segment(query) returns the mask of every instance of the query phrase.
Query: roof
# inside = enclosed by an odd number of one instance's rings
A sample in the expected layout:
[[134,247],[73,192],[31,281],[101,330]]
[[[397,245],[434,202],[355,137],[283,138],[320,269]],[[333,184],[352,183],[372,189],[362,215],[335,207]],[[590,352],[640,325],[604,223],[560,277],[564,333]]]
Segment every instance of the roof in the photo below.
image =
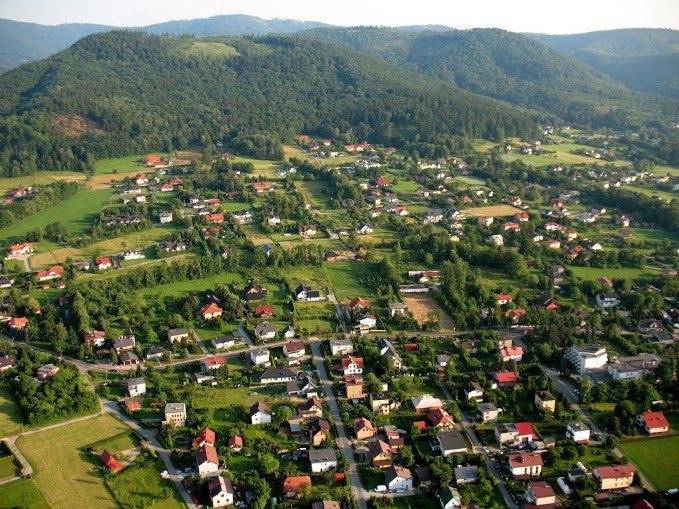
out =
[[355,298],[349,301],[346,306],[347,308],[352,309],[357,307],[370,308],[371,304],[369,300],[361,298],[362,297],[355,297]]
[[506,383],[517,382],[518,380],[516,373],[508,371],[502,371],[494,373],[494,378],[500,383]]
[[543,481],[529,483],[528,486],[534,494],[536,498],[551,497],[556,496],[556,495],[553,489],[547,482]]
[[364,366],[364,362],[362,357],[355,357],[350,356],[342,358],[342,366],[344,370],[348,369],[351,363],[352,364],[353,363],[356,367],[362,369]]
[[368,429],[374,433],[375,429],[372,423],[368,419],[364,418],[359,418],[354,421],[354,431],[357,432],[363,429]]
[[309,459],[312,464],[317,463],[324,463],[328,462],[337,461],[337,457],[334,449],[326,448],[324,449],[314,449],[309,451]]
[[555,400],[555,398],[552,394],[551,392],[544,390],[546,391],[538,391],[536,395],[542,400],[542,401]]
[[222,308],[217,305],[213,303],[212,303],[205,306],[201,307],[201,312],[203,315],[210,314],[219,313],[223,312]]
[[519,347],[515,347],[505,348],[501,349],[501,355],[503,358],[506,357],[522,356],[524,355],[524,351],[522,347],[518,346]]
[[238,435],[230,437],[229,438],[227,443],[228,447],[242,447],[244,443],[242,437]]
[[433,426],[437,426],[442,423],[449,422],[450,424],[454,424],[454,420],[446,410],[442,409],[434,409],[427,415],[427,419],[431,422]]
[[541,454],[537,453],[529,452],[521,452],[517,454],[510,455],[508,459],[511,468],[522,467],[540,466],[544,465],[544,463]]
[[272,412],[270,408],[265,404],[261,402],[257,402],[251,406],[250,411],[250,416],[252,416],[259,412],[261,412],[271,414]]
[[635,471],[635,467],[631,465],[618,465],[620,466],[615,466],[599,467],[594,470],[598,472],[598,477],[602,479],[608,479],[625,478],[634,475]]
[[128,380],[127,383],[127,388],[142,384],[145,384],[145,380],[142,376],[137,378],[133,378]]
[[234,490],[230,480],[228,477],[218,476],[213,476],[208,483],[208,488],[211,499],[217,496],[221,493],[229,493],[233,494]]
[[297,373],[293,370],[289,368],[274,368],[272,369],[268,369],[260,375],[260,380],[277,379],[284,379],[289,378],[296,379]]
[[122,467],[116,458],[105,449],[100,457],[104,466],[105,466],[116,471],[121,471]]
[[478,466],[474,465],[469,466],[458,466],[454,468],[454,475],[456,480],[472,479],[478,479]]
[[519,422],[515,424],[515,425],[520,436],[526,436],[530,435],[533,440],[537,439],[538,437],[533,428],[530,422]]
[[263,322],[261,323],[256,325],[255,330],[255,332],[259,335],[260,335],[273,332],[274,333],[276,332],[276,328],[274,324],[269,322]]
[[219,462],[217,451],[215,447],[209,444],[205,444],[199,448],[196,453],[196,463],[199,465],[206,463],[211,463],[218,464]]
[[427,394],[428,395],[418,396],[411,398],[411,401],[415,409],[440,408],[444,406],[442,401],[438,398],[436,398],[431,395]]
[[186,406],[184,402],[180,402],[176,403],[167,403],[165,407],[165,414],[170,413],[186,413]]
[[207,368],[217,366],[221,366],[225,364],[225,361],[223,357],[217,356],[209,356],[204,359],[203,362]]
[[313,503],[311,507],[313,508],[311,509],[340,509],[340,505],[339,502],[335,501],[324,500],[322,501],[318,501]]
[[192,441],[192,447],[195,447],[199,445],[203,442],[209,442],[214,444],[216,440],[216,436],[214,431],[209,429],[210,428],[206,428]]
[[446,505],[453,500],[461,500],[459,492],[455,488],[447,487],[442,490],[440,496],[441,502],[444,507]]
[[451,450],[456,450],[467,449],[467,445],[461,433],[456,431],[441,431],[436,435],[442,450],[446,451]]
[[513,300],[513,296],[509,294],[495,294],[495,297],[499,300],[505,300],[509,301]]
[[283,482],[283,491],[287,493],[288,492],[298,492],[302,490],[303,486],[307,485],[311,488],[312,482],[310,476],[297,476],[286,478]]
[[389,485],[390,483],[398,477],[401,477],[407,479],[413,479],[413,474],[411,470],[407,468],[404,468],[396,466],[391,466],[385,473],[385,479]]
[[368,456],[371,460],[380,454],[385,454],[391,457],[392,451],[388,444],[381,440],[377,440],[368,444]]
[[287,343],[286,342],[285,346],[288,353],[295,352],[303,351],[305,350],[305,346],[303,341],[291,341]]
[[669,423],[662,411],[651,412],[653,411],[648,411],[641,414],[641,417],[644,421],[647,427],[651,429],[656,428],[669,427]]
[[272,315],[273,313],[273,307],[270,305],[263,305],[259,306],[256,306],[255,311],[255,316],[260,316],[265,314]]

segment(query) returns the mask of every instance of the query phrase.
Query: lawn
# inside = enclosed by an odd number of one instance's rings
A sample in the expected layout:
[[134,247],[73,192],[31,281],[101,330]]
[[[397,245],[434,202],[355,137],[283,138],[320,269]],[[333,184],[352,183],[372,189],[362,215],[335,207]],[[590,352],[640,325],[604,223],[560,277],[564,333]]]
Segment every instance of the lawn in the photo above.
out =
[[591,280],[603,277],[611,279],[629,278],[634,279],[644,276],[649,276],[658,275],[658,272],[652,270],[640,268],[600,268],[590,267],[568,266],[567,268],[571,270],[575,276],[585,280],[589,279]]
[[[147,155],[133,155],[124,157],[98,160],[95,164],[95,175],[108,174],[121,174],[144,170],[147,171],[153,169],[140,162],[145,159]],[[159,152],[155,153],[162,158],[167,158],[167,155]]]
[[28,217],[11,226],[0,230],[0,242],[5,244],[21,241],[27,233],[39,227],[44,229],[48,225],[55,222],[59,222],[66,226],[71,234],[81,235],[86,233],[97,215],[113,195],[113,189],[99,189],[97,190],[84,190],[79,192],[74,196]]
[[403,497],[399,497],[388,499],[380,499],[381,503],[379,508],[386,509],[438,509],[440,505],[437,499],[432,496],[429,496],[425,494],[419,494],[419,495]]
[[93,464],[84,448],[88,445],[130,430],[114,417],[106,415],[41,432],[20,437],[17,441],[17,445],[35,470],[33,480],[43,494],[48,505],[53,508],[64,508],[81,507],[83,501],[87,500],[91,506],[102,507],[118,507],[106,487],[98,465]]
[[667,438],[657,438],[628,441],[621,443],[621,448],[625,455],[635,463],[644,473],[657,489],[664,490],[678,487],[679,471],[679,436]]
[[135,447],[139,446],[140,441],[138,436],[133,431],[125,431],[119,434],[94,443],[87,445],[87,449],[96,449],[101,452],[105,449],[111,453],[115,453],[135,448]]
[[0,509],[14,509],[18,508],[25,509],[47,509],[49,508],[42,495],[35,485],[34,480],[27,479],[12,482],[8,484],[0,485]]
[[19,408],[15,401],[10,388],[6,385],[0,385],[0,437],[9,436],[18,433],[21,429],[21,424],[23,421]]
[[146,299],[157,295],[165,297],[180,297],[191,292],[201,292],[214,289],[217,283],[230,284],[241,284],[243,280],[239,274],[231,273],[227,273],[208,278],[198,279],[167,284],[160,286],[143,290],[141,293]]
[[341,302],[358,296],[366,298],[367,292],[359,277],[365,268],[359,263],[334,263],[323,265],[336,297]]
[[49,185],[61,180],[76,181],[84,181],[86,177],[85,173],[64,171],[39,171],[34,174],[20,177],[4,177],[0,179],[0,194],[8,190],[20,187],[37,187]]
[[13,456],[8,456],[0,458],[0,479],[2,479],[19,475],[21,470],[20,466]]

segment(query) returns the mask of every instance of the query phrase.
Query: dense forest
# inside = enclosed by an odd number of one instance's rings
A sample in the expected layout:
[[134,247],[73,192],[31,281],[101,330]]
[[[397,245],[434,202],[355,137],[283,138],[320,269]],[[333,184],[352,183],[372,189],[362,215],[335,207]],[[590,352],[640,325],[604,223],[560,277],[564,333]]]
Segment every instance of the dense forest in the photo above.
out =
[[372,143],[399,146],[417,135],[422,141],[442,135],[501,139],[506,136],[535,136],[536,115],[472,94],[340,47],[288,36],[247,39],[223,38],[202,39],[165,37],[127,31],[96,34],[80,40],[70,48],[46,60],[23,66],[0,77],[0,165],[2,175],[20,175],[40,169],[91,171],[93,159],[160,150],[182,149],[196,143],[206,148],[220,142],[265,155],[276,152],[270,141],[293,140],[300,133],[318,134],[349,143],[369,139]]
[[473,92],[532,108],[540,108],[571,122],[596,128],[606,127],[620,129],[658,118],[673,120],[679,110],[679,102],[669,99],[644,95],[627,89],[607,76],[526,36],[498,29],[480,29],[413,33],[391,28],[361,27],[325,28],[302,32],[302,36],[341,45],[382,58],[391,63],[422,74],[451,82]]

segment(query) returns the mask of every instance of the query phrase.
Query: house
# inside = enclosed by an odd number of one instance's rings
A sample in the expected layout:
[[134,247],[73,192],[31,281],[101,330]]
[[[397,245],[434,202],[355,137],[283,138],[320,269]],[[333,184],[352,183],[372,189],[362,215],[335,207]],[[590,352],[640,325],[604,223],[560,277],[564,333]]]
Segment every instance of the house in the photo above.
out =
[[285,356],[288,360],[293,359],[299,359],[305,355],[305,346],[303,341],[290,341],[283,346],[283,352]]
[[143,355],[146,360],[161,359],[165,353],[165,349],[160,346],[153,346],[144,350]]
[[261,384],[275,384],[292,382],[297,380],[297,372],[292,369],[288,368],[270,368],[263,372],[260,376],[259,380]]
[[89,347],[101,347],[105,344],[106,338],[106,333],[103,331],[98,331],[94,330],[96,331],[91,331],[84,334],[83,338],[85,343]]
[[29,319],[24,317],[12,317],[7,323],[9,328],[13,330],[22,330],[26,329],[29,323]]
[[116,458],[105,449],[101,455],[100,458],[105,468],[109,469],[115,472],[120,472],[122,469],[122,467]]
[[247,302],[252,302],[262,300],[267,293],[267,290],[253,282],[250,282],[244,289],[243,299]]
[[12,245],[7,248],[7,252],[6,257],[8,259],[31,255],[34,251],[33,245],[30,243],[20,243],[22,244]]
[[36,276],[39,281],[46,281],[61,278],[64,272],[64,268],[61,266],[53,266],[46,270],[38,272]]
[[496,421],[498,417],[499,411],[495,404],[491,402],[485,402],[483,403],[479,403],[477,407],[477,416],[479,420],[483,423]]
[[369,300],[358,297],[356,297],[349,301],[346,305],[347,310],[354,313],[367,310],[372,306]]
[[391,399],[386,392],[371,392],[369,400],[372,411],[384,415],[388,415],[392,409],[398,406],[398,403]]
[[438,398],[436,398],[431,395],[427,394],[428,395],[417,396],[411,398],[411,403],[414,409],[418,413],[422,413],[429,412],[436,409],[442,409],[444,405],[442,401]]
[[197,471],[200,477],[206,477],[219,473],[219,461],[216,448],[213,445],[205,444],[200,446],[196,453],[196,463]]
[[295,337],[296,333],[294,327],[293,329],[292,325],[287,325],[283,333],[283,337],[286,339],[290,339]]
[[268,349],[256,349],[249,352],[251,362],[257,366],[262,366],[266,367],[271,365],[270,358],[270,353]]
[[176,342],[178,343],[184,340],[189,340],[189,330],[185,328],[179,328],[177,329],[172,329],[168,330],[167,334],[167,338],[168,342],[172,344]]
[[593,475],[600,483],[600,490],[606,490],[619,489],[628,488],[632,483],[634,478],[635,470],[634,466],[630,465],[620,465],[618,466],[614,466],[598,467],[593,469]]
[[331,426],[329,422],[325,420],[321,419],[316,419],[308,426],[310,442],[315,447],[319,447],[330,435]]
[[260,341],[260,342],[264,342],[275,339],[276,333],[276,329],[275,325],[267,321],[265,321],[256,325],[254,331],[256,339]]
[[413,472],[409,469],[396,466],[391,466],[385,473],[385,484],[390,491],[403,490],[412,490],[413,488],[414,479]]
[[584,444],[588,443],[590,436],[590,429],[583,423],[579,421],[569,422],[566,428],[566,437],[572,440],[576,443]]
[[142,254],[140,250],[136,249],[131,249],[133,250],[128,250],[123,253],[123,260],[127,261],[130,260],[142,259],[146,256]]
[[516,214],[515,213],[514,217],[517,222],[526,222],[530,220],[530,216],[528,213],[524,212],[520,212]]
[[455,454],[467,454],[467,447],[466,442],[462,434],[456,431],[440,431],[437,435],[435,439],[431,440],[430,444],[430,448],[435,451],[440,451],[443,456],[446,457]]
[[164,414],[165,418],[164,423],[168,425],[175,426],[184,427],[186,420],[186,405],[182,402],[177,403],[167,403],[165,407]]
[[139,365],[140,360],[137,354],[133,351],[127,351],[120,354],[119,359],[120,364],[124,366]]
[[251,424],[255,425],[264,424],[270,424],[272,421],[272,411],[268,406],[261,402],[257,402],[251,406],[250,411],[250,416]]
[[255,318],[273,318],[273,307],[270,305],[255,306],[254,314]]
[[621,301],[615,294],[600,293],[595,296],[596,306],[605,309],[619,305]]
[[310,225],[307,225],[299,227],[299,234],[303,236],[309,236],[316,235],[318,232],[316,226]]
[[201,447],[206,444],[212,446],[214,446],[216,442],[216,435],[214,431],[208,428],[204,428],[200,433],[192,442],[192,447]]
[[509,294],[495,294],[496,301],[498,305],[505,305],[511,303],[513,300],[513,296]]
[[14,284],[15,280],[9,276],[3,275],[4,276],[0,276],[0,288],[9,288]]
[[129,397],[133,397],[142,396],[146,394],[146,383],[144,377],[139,377],[137,378],[132,378],[126,382],[127,389],[127,393]]
[[254,182],[252,185],[256,193],[260,194],[269,192],[273,190],[273,187],[271,183],[266,181],[262,181],[264,182]]
[[48,378],[55,376],[58,372],[60,368],[53,364],[47,364],[40,367],[36,369],[36,378],[42,382],[44,382]]
[[477,481],[479,477],[478,466],[474,465],[469,466],[456,466],[454,469],[454,476],[457,484],[464,484],[473,483]]
[[614,380],[618,380],[641,379],[651,372],[661,363],[662,359],[658,354],[642,353],[638,355],[627,357],[619,357],[609,363],[607,367],[609,373]]
[[520,423],[510,423],[497,425],[495,429],[495,438],[499,445],[516,445],[536,440],[537,436],[534,431],[531,424],[527,422],[522,422]]
[[520,362],[523,357],[524,351],[522,347],[511,347],[507,348],[502,348],[500,351],[500,355],[503,362],[507,362],[511,360],[516,362]]
[[375,316],[371,314],[361,313],[357,313],[355,322],[352,325],[354,331],[361,333],[368,333],[370,330],[376,328],[377,320]]
[[407,305],[399,302],[389,302],[388,305],[389,316],[393,318],[397,316],[404,316],[407,310]]
[[349,399],[360,399],[366,396],[364,392],[363,378],[362,375],[346,375],[345,378],[345,383],[346,397]]
[[316,384],[312,379],[311,375],[306,373],[304,374],[300,374],[297,381],[288,382],[286,388],[286,393],[291,396],[298,396],[310,398],[311,397],[318,397],[318,388]]
[[173,213],[171,212],[163,212],[159,214],[160,225],[161,224],[168,224],[172,223],[173,219]]
[[314,473],[325,472],[337,468],[337,457],[334,449],[325,448],[327,449],[314,449],[309,451],[309,459],[311,467],[311,471]]
[[434,427],[444,429],[451,429],[455,427],[455,423],[453,418],[446,410],[442,409],[435,409],[427,414],[427,419],[433,428]]
[[638,330],[642,332],[647,333],[664,330],[664,328],[662,320],[650,319],[646,319],[644,320],[640,320],[638,324]]
[[395,349],[394,345],[387,339],[383,338],[378,341],[377,346],[379,352],[382,357],[388,357],[391,363],[395,369],[401,370],[404,364],[401,358]]
[[209,356],[201,360],[201,370],[206,373],[212,370],[216,370],[222,367],[226,364],[224,358],[219,356]]
[[113,349],[119,354],[128,351],[133,350],[136,346],[136,337],[133,335],[123,335],[125,336],[120,336],[114,339],[113,344]]
[[338,501],[334,501],[322,500],[324,501],[319,501],[315,502],[311,505],[311,509],[340,509],[340,505]]
[[367,234],[371,234],[375,231],[374,230],[371,226],[365,223],[361,223],[356,227],[355,232],[358,234],[363,235]]
[[362,357],[357,357],[347,356],[342,358],[342,370],[344,375],[362,374],[364,365]]
[[530,477],[536,477],[541,475],[542,469],[544,463],[541,454],[532,452],[521,452],[517,454],[510,455],[508,459],[509,467],[515,479],[526,479]]
[[244,442],[242,437],[238,435],[237,435],[229,437],[227,443],[227,447],[235,452],[240,452],[243,446]]
[[221,317],[223,313],[223,309],[215,303],[211,303],[207,305],[202,307],[200,311],[203,320],[212,320]]
[[504,231],[508,231],[519,232],[521,231],[521,227],[519,223],[512,222],[508,222],[503,225]]
[[525,492],[525,500],[537,508],[543,507],[548,508],[556,507],[557,501],[556,495],[552,487],[546,481],[541,481],[537,482],[533,482],[529,483]]
[[220,336],[212,339],[211,342],[212,346],[217,350],[222,350],[231,347],[235,345],[235,340],[234,336],[230,335]]
[[494,223],[494,218],[491,216],[481,216],[477,218],[477,225],[485,227],[489,226]]
[[563,227],[557,223],[551,222],[549,222],[544,225],[544,229],[547,231],[560,231]]
[[305,418],[321,418],[323,415],[323,411],[322,404],[318,398],[313,397],[308,399],[303,403],[297,405],[297,410],[298,414]]
[[458,509],[462,507],[462,498],[459,493],[457,489],[448,486],[443,489],[439,496],[440,502],[442,509]]
[[359,418],[354,421],[354,432],[358,440],[364,440],[369,438],[373,438],[378,432],[370,421],[364,418]]
[[286,498],[301,498],[303,494],[311,489],[312,485],[311,476],[296,476],[294,477],[288,477],[283,480],[283,491],[285,494]]
[[322,297],[319,290],[313,290],[309,287],[301,284],[293,291],[294,299],[299,302],[313,302],[317,301],[324,300],[323,295]]
[[556,409],[556,400],[554,396],[550,392],[545,390],[546,391],[537,391],[534,397],[534,404],[539,411],[541,409],[551,413],[554,413]]
[[499,387],[511,387],[515,386],[518,382],[518,378],[515,372],[505,371],[501,371],[493,374],[493,378],[496,382]]
[[636,423],[643,428],[649,435],[653,435],[668,432],[670,427],[669,423],[662,411],[647,411],[636,416]]
[[6,355],[1,357],[0,358],[0,372],[10,369],[17,367],[17,360],[16,356],[12,355]]
[[582,346],[571,346],[565,353],[565,357],[574,367],[576,372],[581,375],[585,374],[588,371],[603,368],[608,363],[608,356],[605,347],[596,343]]
[[214,508],[234,505],[234,489],[229,478],[217,475],[211,478],[208,483],[208,490],[213,509]]
[[367,460],[375,467],[380,468],[388,468],[392,466],[392,449],[388,444],[381,440],[376,440],[368,444]]
[[504,238],[501,234],[497,234],[495,235],[491,235],[488,239],[488,243],[489,245],[499,247],[504,245]]
[[447,354],[439,354],[437,355],[436,355],[435,359],[437,370],[442,371],[447,367],[450,360],[450,356]]
[[330,339],[330,345],[331,355],[334,356],[347,355],[353,353],[353,343],[351,339]]

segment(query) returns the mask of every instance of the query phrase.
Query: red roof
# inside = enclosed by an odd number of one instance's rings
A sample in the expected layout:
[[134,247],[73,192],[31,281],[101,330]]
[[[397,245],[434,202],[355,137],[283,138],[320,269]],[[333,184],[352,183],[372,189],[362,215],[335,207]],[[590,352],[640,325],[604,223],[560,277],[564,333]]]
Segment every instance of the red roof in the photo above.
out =
[[622,465],[618,466],[598,467],[597,470],[599,478],[604,479],[609,479],[626,478],[634,475],[635,471],[634,466],[630,465]]
[[47,269],[49,270],[38,272],[36,277],[41,278],[51,276],[60,276],[64,273],[64,268],[61,266],[54,266]]
[[23,243],[21,244],[13,245],[8,248],[8,252],[14,253],[21,252],[25,250],[31,252],[33,251],[33,245],[30,243]]
[[355,298],[349,301],[347,305],[347,308],[352,309],[358,307],[366,308],[370,308],[371,304],[369,300],[358,297],[355,297]]
[[149,155],[146,159],[146,163],[149,164],[150,164],[162,161],[161,160],[161,158],[159,156],[155,155]]
[[416,421],[414,422],[413,423],[413,427],[417,428],[422,431],[426,431],[427,428],[426,423],[425,421]]
[[206,442],[211,443],[209,444],[214,444],[216,440],[216,436],[214,431],[209,429],[210,428],[206,428],[192,441],[192,447],[198,447],[201,443]]
[[224,221],[224,217],[223,213],[213,213],[215,214],[210,214],[206,215],[206,219],[211,222],[222,222]]
[[219,356],[210,356],[205,358],[203,362],[207,366],[205,367],[211,368],[217,366],[222,366],[226,363],[225,362],[224,358]]
[[95,263],[98,265],[110,265],[111,263],[110,258],[106,257],[100,257],[95,260]]
[[543,481],[535,482],[529,483],[530,490],[535,494],[535,498],[551,497],[556,495],[553,489],[547,482]]
[[125,404],[126,408],[130,411],[134,411],[138,410],[142,407],[141,406],[139,401],[133,400],[135,401],[127,401]]
[[418,345],[415,343],[409,343],[404,345],[404,348],[406,352],[412,352],[417,350],[418,349]]
[[433,426],[440,426],[438,425],[449,423],[450,425],[454,425],[454,420],[446,410],[442,409],[434,409],[427,415],[427,419],[431,422]]
[[496,297],[498,301],[503,300],[508,301],[512,301],[513,299],[512,295],[508,294],[495,294],[495,298]]
[[385,186],[389,185],[389,181],[387,178],[383,177],[378,177],[376,183],[381,186]]
[[286,478],[283,483],[283,490],[285,493],[292,492],[301,492],[305,485],[311,487],[312,483],[310,476],[297,476]]
[[287,352],[290,353],[303,351],[305,350],[305,346],[303,341],[299,340],[297,341],[291,341],[287,343],[286,343],[285,347]]
[[654,506],[645,499],[642,499],[632,506],[632,509],[654,509]]
[[509,463],[512,468],[521,467],[540,466],[544,465],[544,463],[541,454],[535,453],[522,452],[517,454],[509,456]]
[[348,369],[350,364],[354,363],[356,367],[362,369],[364,366],[364,361],[362,357],[353,357],[350,356],[342,358],[342,366],[344,370]]
[[527,311],[526,309],[511,309],[513,310],[508,310],[504,315],[508,318],[513,318],[515,317],[520,318],[526,315]]
[[264,305],[260,306],[255,307],[255,315],[256,317],[260,317],[264,315],[273,315],[273,309],[271,305]]
[[534,440],[538,438],[538,437],[534,430],[530,422],[520,422],[515,424],[520,436],[530,436]]
[[502,358],[508,357],[523,356],[524,352],[522,347],[511,347],[509,348],[505,348],[501,349],[501,354]]
[[122,469],[122,467],[116,458],[112,455],[105,449],[100,457],[104,466],[118,472]]
[[653,411],[648,411],[641,414],[642,418],[649,429],[669,427],[669,423],[662,411],[651,412]]
[[229,437],[227,445],[229,446],[227,447],[243,447],[243,438],[240,436],[236,435],[236,436]]
[[494,374],[495,379],[500,383],[508,383],[517,382],[518,380],[516,373],[507,371],[501,371]]
[[196,453],[196,463],[199,465],[203,464],[207,462],[218,464],[219,462],[218,455],[216,447],[206,444],[201,446]]
[[205,306],[201,307],[201,312],[203,315],[219,313],[223,312],[222,308],[217,305],[213,303],[210,304]]
[[7,325],[11,328],[23,328],[27,326],[29,322],[29,319],[24,317],[15,317],[11,319],[10,319]]

